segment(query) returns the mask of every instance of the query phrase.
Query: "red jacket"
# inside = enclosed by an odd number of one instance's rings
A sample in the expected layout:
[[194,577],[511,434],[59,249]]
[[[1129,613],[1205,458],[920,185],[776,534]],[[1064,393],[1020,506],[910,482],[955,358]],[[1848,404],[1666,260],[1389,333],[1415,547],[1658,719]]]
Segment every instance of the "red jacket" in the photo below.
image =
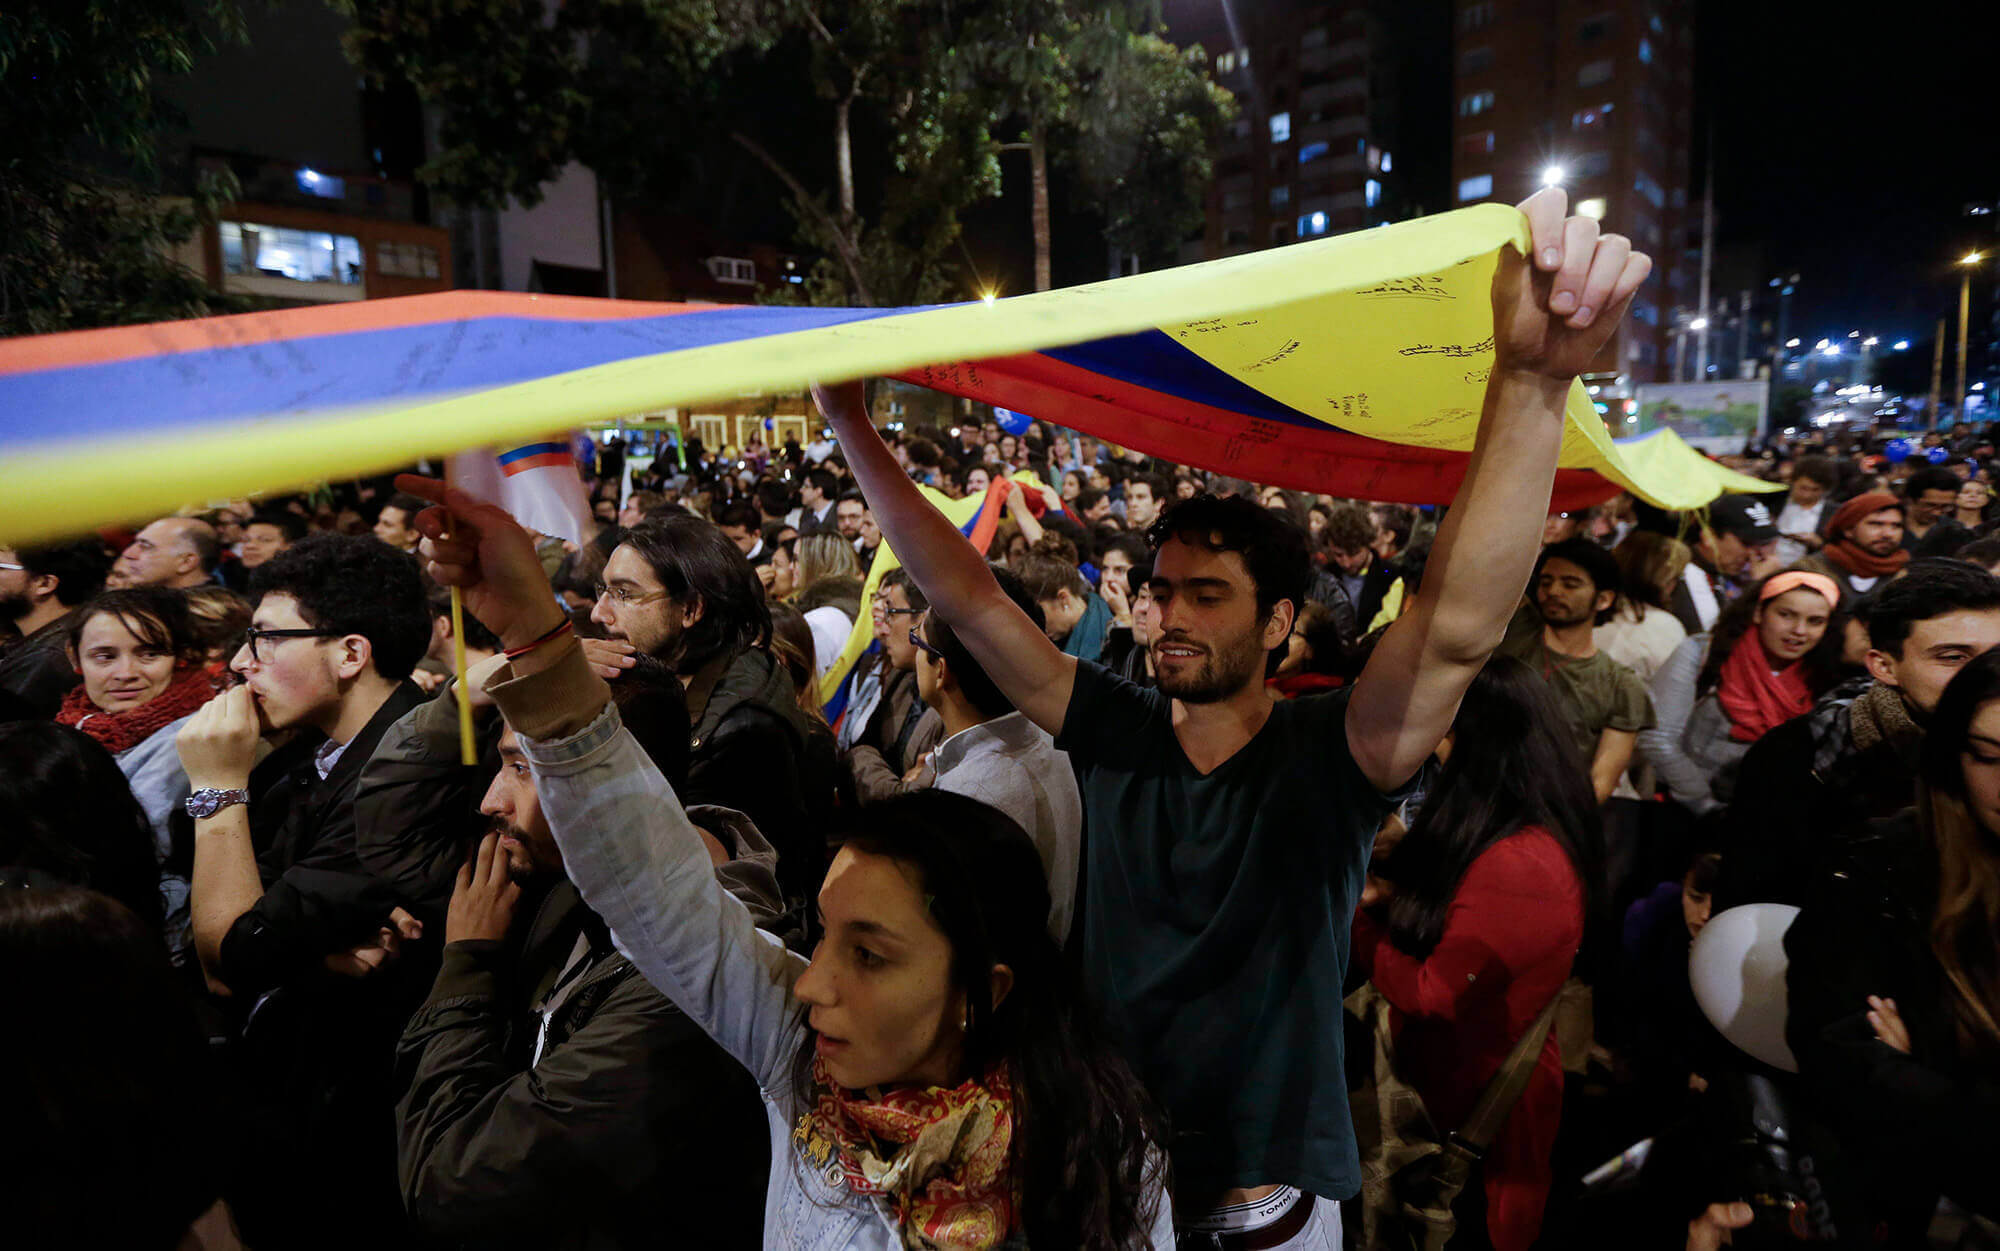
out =
[[[1398,1075],[1418,1090],[1440,1134],[1460,1125],[1519,1037],[1568,978],[1584,929],[1584,890],[1566,854],[1553,835],[1530,827],[1489,846],[1467,870],[1448,908],[1442,936],[1429,958],[1418,960],[1393,946],[1386,927],[1361,911],[1354,920],[1352,958],[1395,1009]],[[1503,1126],[1481,1167],[1491,1239],[1496,1251],[1524,1251],[1536,1241],[1551,1183],[1550,1156],[1561,1115],[1563,1079],[1557,1042],[1551,1031],[1527,1090]]]

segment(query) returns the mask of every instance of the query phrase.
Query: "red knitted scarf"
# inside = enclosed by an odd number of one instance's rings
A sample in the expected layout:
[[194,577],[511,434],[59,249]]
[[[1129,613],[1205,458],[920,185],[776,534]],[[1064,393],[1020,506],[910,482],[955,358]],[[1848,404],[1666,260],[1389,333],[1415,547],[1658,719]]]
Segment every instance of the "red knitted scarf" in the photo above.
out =
[[105,712],[91,702],[82,683],[72,688],[65,697],[56,718],[59,723],[72,726],[96,739],[115,755],[141,743],[167,725],[196,711],[214,695],[216,689],[204,667],[197,665],[178,666],[170,683],[157,697],[136,708],[122,712]]

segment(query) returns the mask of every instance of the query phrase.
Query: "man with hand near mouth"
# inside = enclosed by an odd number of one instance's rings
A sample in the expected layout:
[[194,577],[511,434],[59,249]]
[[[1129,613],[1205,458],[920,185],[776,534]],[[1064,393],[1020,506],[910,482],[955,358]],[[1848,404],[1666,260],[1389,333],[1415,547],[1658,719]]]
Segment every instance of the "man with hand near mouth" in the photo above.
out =
[[[247,1086],[258,1105],[245,1149],[243,1192],[230,1200],[248,1240],[271,1245],[380,1245],[380,1231],[402,1227],[388,1154],[389,1059],[404,1019],[428,981],[426,970],[396,956],[423,931],[395,891],[367,872],[356,856],[355,789],[363,767],[387,728],[424,698],[407,678],[430,641],[429,617],[415,560],[369,537],[326,535],[303,540],[258,569],[251,585],[257,602],[246,640],[230,664],[244,682],[210,701],[180,730],[178,747],[193,793],[186,806],[195,823],[192,905],[195,948],[212,989],[243,1014],[245,1064],[269,1072]],[[261,735],[292,730],[321,740],[310,757],[254,795],[248,789]],[[260,854],[251,840],[252,813],[273,838]],[[265,1006],[271,991],[284,991],[281,1009]]]

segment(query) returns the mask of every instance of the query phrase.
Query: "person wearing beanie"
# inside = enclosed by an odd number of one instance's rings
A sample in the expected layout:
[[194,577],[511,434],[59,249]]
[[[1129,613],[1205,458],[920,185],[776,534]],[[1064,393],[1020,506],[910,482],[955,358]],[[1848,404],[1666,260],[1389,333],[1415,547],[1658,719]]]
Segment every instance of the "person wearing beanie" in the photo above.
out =
[[1910,553],[1902,547],[1904,524],[1901,502],[1889,492],[1873,492],[1850,499],[1837,510],[1829,524],[1827,541],[1822,551],[1797,562],[1793,568],[1826,574],[1839,584],[1844,602],[1851,603],[1899,574],[1910,560]]

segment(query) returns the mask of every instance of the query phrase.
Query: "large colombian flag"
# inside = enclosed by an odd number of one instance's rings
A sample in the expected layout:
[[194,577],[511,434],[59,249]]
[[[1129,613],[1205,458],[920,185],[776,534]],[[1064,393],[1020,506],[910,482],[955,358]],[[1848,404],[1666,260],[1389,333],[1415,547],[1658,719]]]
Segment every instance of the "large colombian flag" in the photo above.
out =
[[[1501,247],[1528,245],[1525,218],[1511,206],[1483,205],[1378,229],[1121,279],[984,303],[913,309],[699,306],[465,292],[0,341],[0,536],[15,544],[156,514],[185,504],[365,474],[478,446],[521,447],[578,425],[757,394],[796,393],[811,381],[887,375],[1024,412],[1174,461],[1282,486],[1379,501],[1447,502],[1463,474],[1494,352],[1489,287]],[[1584,506],[1626,488],[1664,508],[1700,508],[1722,490],[1771,489],[1693,456],[1634,457],[1613,440],[1580,384],[1572,393],[1554,506]]]

